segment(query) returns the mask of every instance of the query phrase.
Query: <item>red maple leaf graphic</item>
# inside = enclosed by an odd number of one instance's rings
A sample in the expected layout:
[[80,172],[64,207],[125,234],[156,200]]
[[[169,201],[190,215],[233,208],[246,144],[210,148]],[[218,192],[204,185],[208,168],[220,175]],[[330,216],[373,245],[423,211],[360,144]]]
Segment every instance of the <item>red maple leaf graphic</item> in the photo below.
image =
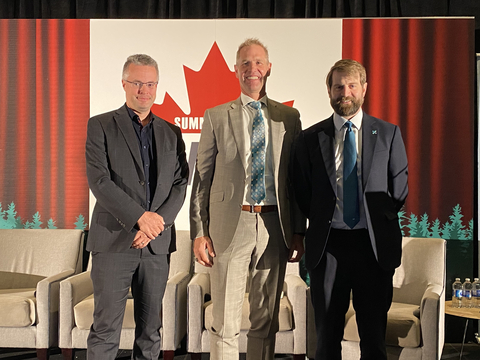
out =
[[[215,41],[202,67],[198,72],[184,66],[184,70],[191,111],[190,114],[185,114],[167,92],[165,95],[164,101],[161,105],[153,104],[152,109],[153,113],[171,123],[175,124],[181,128],[183,133],[200,133],[205,110],[238,98],[240,95],[240,87],[234,71],[230,70]],[[294,100],[283,103],[289,106],[293,106]]]

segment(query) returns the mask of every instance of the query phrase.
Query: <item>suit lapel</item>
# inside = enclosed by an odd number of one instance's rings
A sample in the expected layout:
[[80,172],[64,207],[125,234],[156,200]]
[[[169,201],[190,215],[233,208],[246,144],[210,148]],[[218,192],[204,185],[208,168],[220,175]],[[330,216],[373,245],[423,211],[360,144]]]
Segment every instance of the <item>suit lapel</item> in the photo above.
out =
[[336,194],[337,189],[336,182],[336,177],[335,156],[334,151],[335,131],[333,119],[333,116],[326,120],[325,127],[318,134],[319,143],[326,170],[329,177],[332,188]]
[[137,172],[138,172],[140,180],[144,181],[145,179],[140,151],[136,134],[132,124],[132,121],[125,107],[121,107],[116,113],[115,116],[115,120],[125,140],[136,163]]
[[239,98],[231,103],[231,107],[228,111],[229,114],[228,119],[235,141],[240,159],[241,159],[245,171],[247,167],[245,153],[246,155],[245,142],[246,136],[249,136],[245,132],[242,117],[242,110],[240,98]]
[[365,190],[368,180],[372,164],[373,156],[377,139],[379,135],[378,130],[376,126],[376,121],[371,117],[368,114],[364,113],[362,124],[362,141],[363,145],[362,154],[362,177],[363,189]]
[[[275,103],[268,99],[268,110],[270,119],[269,123],[271,135],[272,158],[273,164],[273,169],[275,174],[277,176],[279,167],[282,150],[284,136],[286,132],[284,122],[282,116],[277,107]],[[279,178],[275,175],[275,179]]]

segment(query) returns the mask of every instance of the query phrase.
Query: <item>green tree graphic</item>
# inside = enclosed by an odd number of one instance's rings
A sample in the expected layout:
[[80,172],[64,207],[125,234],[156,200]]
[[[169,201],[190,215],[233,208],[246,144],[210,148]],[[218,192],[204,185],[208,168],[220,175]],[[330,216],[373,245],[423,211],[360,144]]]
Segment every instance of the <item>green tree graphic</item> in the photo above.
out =
[[438,218],[432,224],[430,236],[433,238],[441,238],[441,224]]
[[466,238],[465,231],[465,227],[463,224],[461,218],[462,220],[463,215],[461,212],[461,208],[459,204],[457,204],[453,209],[453,213],[450,217],[450,224],[449,228],[450,236],[449,238],[452,239],[465,240]]
[[407,228],[409,228],[409,236],[412,237],[422,237],[420,224],[419,224],[417,216],[411,212],[409,224],[408,223]]
[[401,209],[398,213],[400,229],[401,229],[402,236],[406,236],[405,235],[404,227],[407,226],[402,223],[408,218],[405,216],[406,212],[402,210]]
[[85,229],[87,225],[84,221],[85,220],[83,215],[81,213],[76,219],[78,220],[73,224],[76,226],[75,229],[85,230]]
[[430,237],[431,235],[431,234],[429,230],[430,226],[430,222],[428,220],[428,214],[424,213],[426,214],[422,215],[421,220],[419,224],[421,235],[421,237]]
[[41,228],[42,223],[40,219],[41,219],[41,216],[39,212],[37,211],[33,216],[33,221],[31,227],[33,229],[41,229],[42,227]]
[[50,218],[47,223],[47,229],[57,229],[57,225],[56,227],[55,222],[52,218]]

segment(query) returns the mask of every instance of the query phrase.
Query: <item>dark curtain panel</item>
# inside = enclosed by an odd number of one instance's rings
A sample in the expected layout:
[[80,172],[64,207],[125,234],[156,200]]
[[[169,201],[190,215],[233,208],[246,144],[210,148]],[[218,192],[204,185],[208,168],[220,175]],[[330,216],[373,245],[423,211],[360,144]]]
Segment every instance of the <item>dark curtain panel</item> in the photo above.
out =
[[0,18],[13,19],[29,18],[40,19],[75,19],[114,18],[163,19],[204,19],[227,18],[329,18],[370,17],[413,17],[436,16],[476,16],[476,52],[480,52],[480,0],[317,0],[3,0],[0,9]]
[[[427,213],[432,221],[436,219],[447,219],[457,204],[461,206],[466,224],[473,216],[474,200],[472,195],[474,166],[474,131],[473,127],[474,111],[474,79],[471,72],[474,67],[473,44],[473,33],[473,21],[453,21],[449,19],[436,20],[386,19],[352,19],[343,21],[344,38],[342,53],[343,58],[352,58],[364,64],[367,69],[368,86],[364,109],[368,113],[400,126],[405,143],[409,162],[409,185],[410,195],[406,203],[406,213],[421,215]],[[459,183],[465,191],[458,191]]]
[[[38,20],[0,20],[0,116],[4,121],[0,121],[0,168],[2,172],[0,179],[0,212],[7,211],[6,216],[17,219],[21,228],[28,222],[43,223],[42,228],[47,226],[47,220],[52,219],[51,225],[61,228],[72,228],[80,214],[88,219],[88,186],[85,176],[85,162],[84,151],[86,122],[89,116],[89,21],[56,20],[52,21]],[[76,42],[66,41],[74,37]]]

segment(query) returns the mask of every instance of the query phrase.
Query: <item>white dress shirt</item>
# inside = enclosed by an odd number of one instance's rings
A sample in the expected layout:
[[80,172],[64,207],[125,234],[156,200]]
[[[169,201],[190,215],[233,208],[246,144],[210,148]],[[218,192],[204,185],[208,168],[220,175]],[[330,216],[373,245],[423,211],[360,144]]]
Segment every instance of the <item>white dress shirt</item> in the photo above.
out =
[[244,128],[244,133],[248,135],[245,137],[246,161],[247,166],[246,173],[244,199],[243,204],[245,205],[277,205],[272,157],[271,143],[270,122],[267,103],[267,95],[258,100],[263,104],[261,110],[263,115],[265,127],[265,147],[266,151],[265,170],[265,185],[266,195],[264,199],[258,204],[251,198],[251,172],[252,166],[251,143],[253,120],[257,111],[248,104],[255,100],[242,93],[241,92],[242,112],[242,117]]
[[353,123],[352,130],[355,134],[355,138],[357,151],[357,172],[359,197],[360,220],[353,229],[363,229],[367,227],[365,212],[363,202],[362,167],[362,134],[361,130],[363,115],[362,108],[360,111],[352,118],[348,120],[335,113],[333,118],[335,129],[335,143],[334,147],[336,171],[336,206],[332,222],[332,227],[338,229],[351,229],[343,220],[343,152],[346,129],[344,125],[347,121],[351,121]]

